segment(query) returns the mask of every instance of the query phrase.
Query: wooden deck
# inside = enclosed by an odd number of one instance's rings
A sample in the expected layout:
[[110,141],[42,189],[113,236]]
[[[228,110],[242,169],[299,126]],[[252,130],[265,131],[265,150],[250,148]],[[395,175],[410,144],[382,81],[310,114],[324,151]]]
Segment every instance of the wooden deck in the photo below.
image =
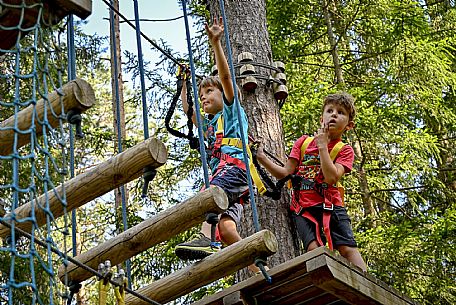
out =
[[207,297],[192,304],[197,305],[300,305],[306,304],[319,305],[327,304],[336,305],[354,304],[365,305],[375,304],[398,305],[418,304],[401,293],[370,275],[364,272],[344,259],[325,248],[321,247],[271,269],[268,273],[272,278],[272,284],[267,283],[261,274],[248,279],[218,293]]
[[29,32],[33,30],[37,24],[45,26],[55,25],[65,17],[70,14],[74,14],[83,19],[87,18],[91,14],[92,8],[92,0],[2,0],[0,6],[0,37],[3,37],[0,41],[0,49],[9,50],[15,46],[18,38],[21,39]]

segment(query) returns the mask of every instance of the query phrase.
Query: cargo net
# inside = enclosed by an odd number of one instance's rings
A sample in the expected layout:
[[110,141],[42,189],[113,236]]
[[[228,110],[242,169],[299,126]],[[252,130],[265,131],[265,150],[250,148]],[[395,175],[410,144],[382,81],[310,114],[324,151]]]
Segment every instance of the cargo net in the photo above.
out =
[[63,109],[62,80],[66,71],[66,54],[60,42],[60,37],[64,33],[62,25],[58,25],[58,20],[49,12],[46,1],[14,0],[0,0],[0,238],[0,304],[64,304],[67,292],[56,276],[58,266],[65,262],[66,249],[58,249],[57,244],[66,245],[65,239],[68,234],[66,216],[58,219],[51,210],[60,210],[62,216],[66,214],[66,200],[63,183],[67,170],[66,145],[68,134],[64,129],[65,115]]

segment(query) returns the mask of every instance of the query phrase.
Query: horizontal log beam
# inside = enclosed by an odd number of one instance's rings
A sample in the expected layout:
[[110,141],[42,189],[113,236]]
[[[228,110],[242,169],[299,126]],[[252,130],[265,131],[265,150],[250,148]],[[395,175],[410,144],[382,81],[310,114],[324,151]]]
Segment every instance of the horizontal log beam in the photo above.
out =
[[[166,303],[206,285],[216,280],[229,275],[253,263],[257,257],[265,258],[273,254],[277,251],[277,241],[273,233],[267,230],[263,230],[223,249],[219,252],[209,256],[197,263],[190,265],[148,285],[135,291],[159,303]],[[131,305],[144,305],[148,303],[128,293],[124,304]]]
[[[57,24],[69,14],[74,14],[82,19],[86,19],[92,12],[92,0],[6,0],[2,0],[0,7],[0,23],[3,27],[0,27],[0,49],[9,50],[17,47],[18,39],[22,39],[37,27],[46,28]],[[4,51],[0,51],[1,56]]]
[[[46,223],[47,212],[42,208],[48,206],[49,211],[55,219],[64,214],[64,206],[60,198],[66,198],[66,211],[69,212],[112,190],[141,176],[143,170],[147,165],[156,168],[164,164],[167,159],[167,150],[162,142],[154,138],[150,138],[145,141],[136,145],[66,182],[55,189],[50,191],[34,200],[23,205],[17,208],[11,213],[5,215],[4,221],[14,221],[14,226],[31,233],[32,221],[16,222],[19,220],[30,217],[33,208],[35,221],[38,227]],[[4,238],[11,233],[8,226],[0,225],[0,237]]]
[[[214,213],[219,214],[228,208],[228,198],[222,189],[218,187],[212,187],[204,191],[198,193],[180,204],[176,205],[137,225],[129,229],[115,237],[97,246],[84,253],[74,257],[75,260],[96,270],[100,263],[110,260],[112,265],[117,265],[147,249],[157,244],[168,240],[176,235],[185,231],[205,221],[207,213]],[[68,281],[81,282],[93,276],[93,274],[71,263],[67,267],[61,266],[58,274],[60,279],[64,281],[66,272]]]
[[81,18],[82,19],[86,19],[92,12],[92,0],[51,0],[57,4],[59,8],[64,10],[65,11],[69,14],[74,14]]
[[[30,128],[32,127],[32,119],[34,122],[34,133],[38,136],[42,134],[42,126],[37,119],[43,121],[46,108],[46,119],[53,128],[59,126],[59,121],[62,114],[62,102],[65,113],[72,109],[76,109],[83,113],[95,104],[95,95],[93,90],[89,83],[81,79],[76,79],[64,85],[61,90],[51,92],[48,96],[47,100],[40,99],[35,105],[30,105],[13,116],[0,123],[0,155],[6,156],[13,152],[14,139],[16,133],[18,138],[16,145],[16,150],[30,142],[32,137]],[[19,131],[26,132],[30,129],[30,133],[22,134],[14,130],[15,123]]]

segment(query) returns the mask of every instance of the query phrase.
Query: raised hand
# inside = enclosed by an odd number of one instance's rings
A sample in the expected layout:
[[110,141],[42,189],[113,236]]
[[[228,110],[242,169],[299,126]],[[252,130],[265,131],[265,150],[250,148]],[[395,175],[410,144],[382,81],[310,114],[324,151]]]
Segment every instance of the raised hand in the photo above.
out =
[[216,42],[220,41],[224,31],[223,19],[220,16],[218,22],[216,17],[214,17],[212,26],[209,27],[209,25],[205,23],[205,28],[208,35],[208,37],[212,44],[216,43]]
[[322,122],[321,125],[321,126],[318,130],[314,135],[314,138],[319,149],[326,148],[329,142],[329,127]]

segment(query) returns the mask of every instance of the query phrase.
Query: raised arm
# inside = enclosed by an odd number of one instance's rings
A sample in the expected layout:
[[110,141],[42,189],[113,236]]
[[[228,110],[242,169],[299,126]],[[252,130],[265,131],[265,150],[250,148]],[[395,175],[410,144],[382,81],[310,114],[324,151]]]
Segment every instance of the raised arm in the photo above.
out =
[[344,174],[345,172],[344,168],[341,164],[335,163],[331,160],[329,151],[328,150],[328,145],[329,139],[328,134],[328,126],[324,126],[323,122],[321,128],[316,132],[314,136],[319,152],[320,157],[321,169],[323,173],[324,178],[324,182],[331,185],[336,184]]
[[214,17],[213,25],[210,27],[206,23],[205,27],[211,44],[214,52],[216,65],[225,96],[230,103],[234,100],[234,87],[231,79],[231,75],[227,61],[223,50],[221,44],[221,38],[224,32],[224,27],[222,18],[220,17],[217,23],[217,18]]

